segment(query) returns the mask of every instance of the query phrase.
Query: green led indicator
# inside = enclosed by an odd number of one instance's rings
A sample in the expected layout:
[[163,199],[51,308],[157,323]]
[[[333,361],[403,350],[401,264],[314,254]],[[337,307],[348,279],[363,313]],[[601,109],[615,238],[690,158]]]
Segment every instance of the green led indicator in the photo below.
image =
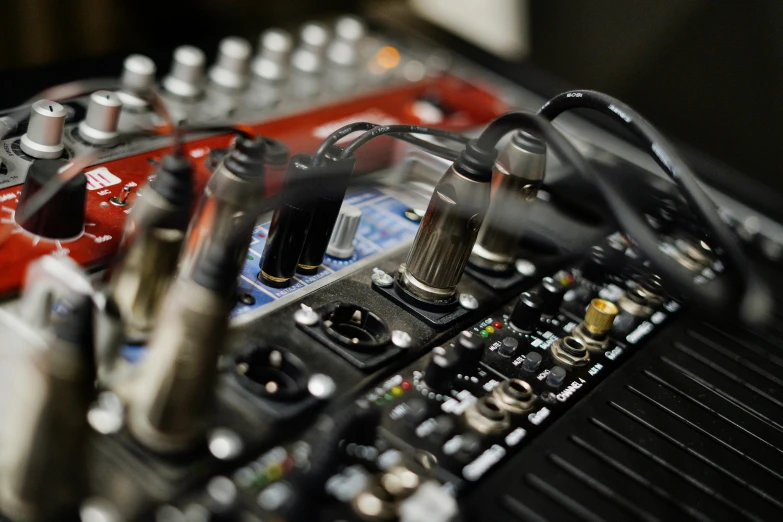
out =
[[253,256],[249,255],[247,256],[247,260],[253,261],[254,260]]
[[479,334],[480,334],[481,337],[486,338],[490,335],[486,330],[481,330]]

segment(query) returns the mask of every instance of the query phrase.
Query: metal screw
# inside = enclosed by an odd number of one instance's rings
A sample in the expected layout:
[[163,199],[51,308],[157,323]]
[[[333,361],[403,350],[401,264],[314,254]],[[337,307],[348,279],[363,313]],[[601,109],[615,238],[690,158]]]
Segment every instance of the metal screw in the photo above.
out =
[[407,348],[411,346],[412,342],[412,338],[407,332],[399,330],[394,330],[391,334],[391,339],[393,344],[398,347],[403,348]]
[[238,297],[238,301],[246,305],[252,305],[256,303],[256,299],[251,294],[247,293],[241,293]]
[[327,399],[333,395],[336,389],[336,385],[333,379],[327,375],[318,373],[312,375],[308,381],[307,387],[309,392],[315,397],[322,400]]
[[116,433],[123,427],[124,421],[124,414],[122,402],[118,396],[111,392],[103,392],[98,395],[96,403],[91,406],[88,412],[87,418],[88,422],[93,429],[99,433],[105,435]]
[[392,286],[394,282],[394,280],[392,276],[380,269],[374,268],[372,278],[373,283],[382,288],[388,288]]
[[312,326],[318,323],[320,319],[318,314],[310,307],[306,305],[302,304],[300,309],[294,313],[294,318],[297,323],[304,326]]
[[520,259],[516,261],[515,265],[517,272],[524,276],[529,277],[533,276],[536,272],[536,266],[531,262],[524,259]]
[[459,302],[460,306],[466,309],[470,310],[474,310],[479,307],[479,303],[477,299],[473,295],[469,294],[463,294],[465,293],[459,295]]
[[231,460],[239,455],[243,449],[243,444],[238,434],[227,428],[219,427],[211,431],[208,436],[208,447],[211,454],[216,458],[224,461]]

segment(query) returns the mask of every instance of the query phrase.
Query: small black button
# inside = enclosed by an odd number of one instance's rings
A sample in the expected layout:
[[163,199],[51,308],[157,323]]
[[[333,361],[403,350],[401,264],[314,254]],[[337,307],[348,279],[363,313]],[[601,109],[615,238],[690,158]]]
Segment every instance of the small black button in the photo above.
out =
[[539,352],[532,351],[527,354],[525,359],[523,363],[523,368],[530,372],[535,372],[539,367],[542,361],[542,356]]
[[498,349],[499,354],[505,357],[511,357],[514,353],[519,345],[519,341],[515,338],[511,337],[506,337],[501,341],[501,345]]
[[554,366],[550,371],[547,377],[546,381],[549,386],[557,387],[561,385],[565,379],[567,373],[565,369],[559,366]]

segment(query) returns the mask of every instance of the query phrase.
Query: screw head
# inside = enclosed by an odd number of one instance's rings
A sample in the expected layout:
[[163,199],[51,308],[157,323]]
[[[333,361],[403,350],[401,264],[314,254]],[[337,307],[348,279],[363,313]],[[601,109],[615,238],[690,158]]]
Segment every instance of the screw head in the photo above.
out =
[[374,271],[371,277],[374,284],[382,288],[388,288],[393,286],[394,280],[392,276],[382,270],[378,269],[374,269]]
[[318,323],[320,319],[319,315],[310,307],[306,305],[302,304],[300,309],[294,313],[294,319],[296,323],[305,326],[312,326]]
[[336,389],[336,385],[333,379],[327,375],[318,373],[312,375],[308,381],[307,387],[309,392],[315,397],[322,400],[327,399],[333,395]]
[[211,454],[217,459],[225,461],[231,460],[238,456],[243,450],[244,446],[242,441],[238,434],[232,430],[223,427],[219,427],[212,430],[208,435],[208,447]]
[[403,348],[407,348],[411,346],[412,342],[412,338],[407,332],[399,330],[394,330],[391,334],[391,339],[393,344],[398,347]]
[[515,263],[515,267],[518,273],[524,276],[529,277],[533,276],[536,272],[536,267],[533,263],[528,260],[524,259],[518,259]]
[[239,294],[238,299],[239,302],[246,305],[252,305],[256,303],[256,299],[251,294],[244,292]]
[[479,302],[473,295],[464,293],[459,295],[459,302],[460,306],[466,309],[471,310],[476,310],[479,306]]

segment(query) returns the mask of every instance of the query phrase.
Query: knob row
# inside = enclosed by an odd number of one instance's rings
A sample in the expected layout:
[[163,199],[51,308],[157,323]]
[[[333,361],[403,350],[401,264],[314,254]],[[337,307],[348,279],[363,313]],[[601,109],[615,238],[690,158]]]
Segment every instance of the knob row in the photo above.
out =
[[[240,90],[248,85],[250,71],[261,80],[279,82],[287,78],[290,67],[296,72],[308,74],[321,73],[325,60],[337,67],[353,67],[358,61],[360,44],[366,33],[365,25],[358,18],[347,16],[336,20],[333,33],[325,24],[312,22],[305,24],[300,30],[298,47],[294,48],[294,39],[290,33],[281,29],[273,28],[266,31],[260,36],[258,53],[252,59],[252,45],[241,37],[227,37],[220,42],[216,62],[205,75],[206,57],[200,49],[187,45],[175,49],[170,73],[163,80],[163,87],[170,93],[183,98],[193,98],[201,95],[206,77],[219,88],[230,90]],[[153,89],[155,82],[155,64],[148,58],[141,55],[131,55],[126,59],[122,76],[123,100],[128,106],[137,105]]]

